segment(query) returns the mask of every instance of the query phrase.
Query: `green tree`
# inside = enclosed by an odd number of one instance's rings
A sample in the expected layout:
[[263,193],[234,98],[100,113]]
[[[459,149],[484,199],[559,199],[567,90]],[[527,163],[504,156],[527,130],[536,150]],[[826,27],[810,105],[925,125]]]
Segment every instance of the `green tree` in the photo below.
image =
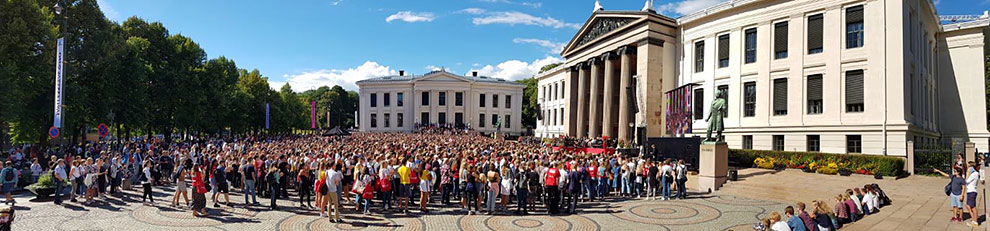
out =
[[0,50],[0,100],[0,148],[8,141],[8,127],[12,125],[13,138],[18,141],[35,141],[44,136],[46,128],[51,125],[52,102],[55,50],[55,44],[58,28],[52,24],[54,15],[47,6],[36,1],[0,0]]

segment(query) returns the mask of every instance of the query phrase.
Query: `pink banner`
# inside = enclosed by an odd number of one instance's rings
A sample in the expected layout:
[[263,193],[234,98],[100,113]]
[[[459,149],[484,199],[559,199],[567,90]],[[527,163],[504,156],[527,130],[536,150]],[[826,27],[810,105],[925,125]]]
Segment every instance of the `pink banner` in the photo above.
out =
[[315,101],[311,101],[311,129],[316,129],[316,103]]
[[588,153],[595,154],[611,154],[615,153],[615,149],[613,148],[580,148],[568,147],[554,146],[551,150],[558,151],[562,151],[560,150],[568,151],[572,151]]

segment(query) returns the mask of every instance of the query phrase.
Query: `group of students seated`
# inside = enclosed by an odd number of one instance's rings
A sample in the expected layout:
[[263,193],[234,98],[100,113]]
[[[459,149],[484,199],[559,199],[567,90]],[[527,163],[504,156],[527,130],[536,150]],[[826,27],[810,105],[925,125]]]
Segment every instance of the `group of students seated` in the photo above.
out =
[[797,210],[791,206],[786,207],[783,216],[776,211],[770,213],[769,217],[764,217],[760,223],[755,225],[754,229],[758,231],[770,230],[775,231],[828,231],[837,230],[845,225],[861,219],[865,216],[879,212],[879,207],[889,204],[889,200],[877,184],[865,185],[861,188],[848,189],[844,192],[839,194],[832,199],[834,206],[829,206],[829,200],[812,200],[810,214],[806,209],[806,204],[800,201],[796,204]]

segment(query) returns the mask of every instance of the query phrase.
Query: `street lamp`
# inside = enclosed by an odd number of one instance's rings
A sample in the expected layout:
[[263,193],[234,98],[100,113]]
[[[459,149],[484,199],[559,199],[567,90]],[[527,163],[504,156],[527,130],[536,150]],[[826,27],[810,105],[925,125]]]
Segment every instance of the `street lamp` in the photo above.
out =
[[55,13],[59,15],[61,15],[63,9],[65,9],[61,6],[60,2],[57,2],[54,7]]

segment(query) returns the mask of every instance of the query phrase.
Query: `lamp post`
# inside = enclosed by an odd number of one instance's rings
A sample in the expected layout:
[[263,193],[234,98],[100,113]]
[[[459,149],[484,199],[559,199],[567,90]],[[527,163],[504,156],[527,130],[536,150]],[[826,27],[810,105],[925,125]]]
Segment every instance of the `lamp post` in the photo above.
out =
[[[66,8],[63,5],[61,0],[57,0],[53,8],[55,10],[55,14],[60,17],[61,25],[59,29],[59,37],[57,40],[57,51],[55,88],[53,126],[61,129],[64,111],[63,96],[62,92],[64,84],[64,71],[65,63],[64,59],[65,53],[64,49],[65,43],[64,36],[66,24],[68,17],[65,13]],[[57,139],[61,137],[61,135],[55,138]]]

